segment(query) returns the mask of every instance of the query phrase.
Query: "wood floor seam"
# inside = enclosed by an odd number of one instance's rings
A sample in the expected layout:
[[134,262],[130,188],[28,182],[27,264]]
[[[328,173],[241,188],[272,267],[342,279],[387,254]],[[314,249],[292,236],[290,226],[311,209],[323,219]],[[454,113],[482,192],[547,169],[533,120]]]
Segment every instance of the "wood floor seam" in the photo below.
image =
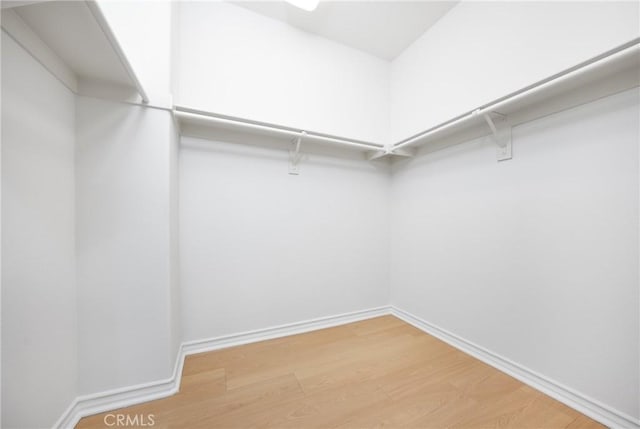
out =
[[307,396],[307,393],[304,388],[300,382],[300,380],[299,379],[294,370],[294,372],[292,373],[296,380],[301,391],[302,391],[305,396]]

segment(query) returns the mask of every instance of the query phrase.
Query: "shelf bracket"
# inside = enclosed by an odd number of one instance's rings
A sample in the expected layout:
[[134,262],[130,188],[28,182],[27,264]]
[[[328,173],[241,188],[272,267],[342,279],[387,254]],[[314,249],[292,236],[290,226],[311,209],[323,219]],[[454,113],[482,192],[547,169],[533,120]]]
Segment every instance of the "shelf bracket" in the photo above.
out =
[[413,148],[402,148],[396,149],[390,148],[386,148],[383,150],[375,151],[371,151],[367,153],[367,159],[370,161],[386,158],[409,158],[415,156],[417,150]]
[[492,133],[491,138],[497,147],[497,160],[502,161],[512,159],[512,145],[511,126],[506,115],[495,112],[485,112],[483,116]]
[[302,140],[307,134],[305,131],[302,131],[299,136],[295,138],[292,142],[292,148],[289,152],[289,175],[299,175],[299,164],[302,158],[300,151]]

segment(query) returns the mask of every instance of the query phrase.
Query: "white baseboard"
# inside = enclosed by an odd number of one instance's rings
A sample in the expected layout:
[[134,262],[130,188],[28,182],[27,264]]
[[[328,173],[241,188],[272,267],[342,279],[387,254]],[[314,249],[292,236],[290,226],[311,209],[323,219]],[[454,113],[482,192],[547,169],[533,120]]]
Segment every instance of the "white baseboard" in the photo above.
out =
[[170,396],[178,392],[179,388],[184,360],[184,356],[179,349],[176,359],[172,376],[168,379],[121,388],[89,395],[80,396],[76,398],[53,427],[57,429],[71,429],[75,427],[81,418],[95,414],[130,406]]
[[208,339],[186,342],[182,344],[183,354],[187,355],[204,352],[271,339],[332,327],[380,316],[390,314],[391,310],[389,306],[384,306],[376,308],[309,320],[262,329]]
[[177,393],[179,386],[176,379],[171,378],[166,380],[104,392],[96,394],[81,396],[75,399],[72,404],[54,426],[54,428],[74,428],[81,418],[95,414],[130,406],[157,399],[163,398]]
[[178,392],[180,385],[185,356],[198,353],[210,351],[302,333],[341,325],[384,315],[392,313],[389,306],[381,307],[314,319],[236,334],[183,343],[178,352],[172,376],[167,379],[79,397],[75,399],[53,427],[57,429],[73,429],[81,418],[95,414],[130,406],[170,396]]
[[427,333],[484,362],[611,428],[640,429],[640,420],[631,417],[535,372],[460,337],[396,307],[389,306],[375,308],[288,324],[230,335],[182,343],[177,356],[173,376],[168,379],[76,398],[53,428],[73,428],[82,417],[130,406],[173,395],[179,390],[185,356],[215,350],[297,334],[341,325],[384,315],[391,314]]
[[611,428],[640,429],[640,420],[627,415],[583,394],[546,377],[510,360],[473,343],[392,305],[391,314],[425,332],[438,338],[454,347],[511,376],[601,423]]

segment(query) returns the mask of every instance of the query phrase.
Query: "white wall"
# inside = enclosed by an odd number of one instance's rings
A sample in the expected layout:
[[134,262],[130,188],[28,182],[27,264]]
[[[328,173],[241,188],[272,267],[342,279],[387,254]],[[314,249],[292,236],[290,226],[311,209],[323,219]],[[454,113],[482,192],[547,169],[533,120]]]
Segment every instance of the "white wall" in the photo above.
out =
[[79,320],[79,392],[84,394],[164,379],[171,375],[176,351],[172,349],[172,317],[170,299],[174,289],[171,283],[172,269],[171,252],[171,145],[173,129],[170,112],[78,96],[77,101],[77,191],[77,269]]
[[[201,339],[385,305],[394,286],[393,304],[634,416],[638,416],[638,132],[638,92],[629,92],[514,129],[514,160],[496,165],[493,146],[475,141],[398,165],[390,189],[386,170],[355,158],[308,155],[298,176],[287,175],[287,153],[274,149],[184,138],[178,173],[178,138],[168,112],[78,96],[74,118],[74,96],[3,34],[2,227],[2,390],[3,426],[50,426],[75,396],[164,379],[171,374],[179,341]],[[466,3],[459,5],[393,63],[391,76],[389,63],[225,3],[180,3],[177,18],[168,2],[115,2],[104,10],[153,100],[169,94],[171,43],[178,41],[177,104],[371,141],[388,141],[390,99],[394,141],[638,36],[638,3]],[[174,41],[168,24],[175,17],[181,32]],[[390,220],[389,201],[396,207]],[[182,260],[178,266],[178,238]]]
[[513,160],[496,163],[494,145],[478,140],[419,157],[395,167],[392,182],[392,303],[440,327],[574,389],[635,418],[639,417],[639,250],[639,93],[637,89],[516,127],[513,131]]
[[185,340],[196,340],[380,306],[388,304],[388,176],[386,171],[362,160],[310,155],[302,162],[300,176],[288,175],[287,151],[266,148],[216,142],[183,137],[180,168],[180,239],[182,310]]
[[284,125],[341,136],[383,143],[387,141],[389,120],[388,107],[389,63],[370,55],[305,32],[237,6],[221,2],[181,2],[179,6],[178,52],[174,63],[178,73],[176,104],[229,115]]
[[51,427],[76,395],[77,357],[77,337],[74,247],[74,95],[3,32],[2,37],[2,325],[2,390],[3,428],[24,427]]
[[390,77],[391,141],[396,142],[556,73],[640,36],[640,4],[636,2],[515,2],[508,1],[477,2],[460,2],[422,36],[392,62]]

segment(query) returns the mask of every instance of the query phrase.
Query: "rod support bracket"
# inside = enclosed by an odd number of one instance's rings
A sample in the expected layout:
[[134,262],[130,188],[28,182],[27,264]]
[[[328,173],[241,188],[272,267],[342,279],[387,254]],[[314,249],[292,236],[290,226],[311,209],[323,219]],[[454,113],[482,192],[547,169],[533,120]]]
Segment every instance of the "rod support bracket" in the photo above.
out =
[[507,116],[496,112],[491,111],[482,113],[485,120],[491,131],[490,139],[497,145],[497,160],[502,161],[512,159],[512,127],[508,120]]
[[304,131],[300,131],[302,132],[292,141],[292,147],[289,151],[289,175],[299,175],[299,164],[302,158],[302,153],[301,155],[300,150],[303,138],[308,134]]

